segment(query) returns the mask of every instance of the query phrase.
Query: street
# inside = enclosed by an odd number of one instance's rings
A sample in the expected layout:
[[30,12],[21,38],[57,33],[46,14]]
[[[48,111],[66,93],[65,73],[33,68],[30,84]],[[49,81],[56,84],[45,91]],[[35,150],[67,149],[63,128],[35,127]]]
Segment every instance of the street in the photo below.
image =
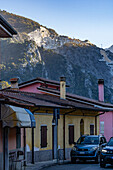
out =
[[113,169],[113,166],[109,165],[106,166],[106,168],[100,168],[100,165],[98,164],[96,164],[92,162],[87,162],[85,163],[79,162],[76,164],[70,164],[72,163],[68,164],[60,165],[52,166],[47,168],[43,168],[43,170],[54,170],[52,169],[57,170],[101,170],[104,169],[102,170],[107,169]]

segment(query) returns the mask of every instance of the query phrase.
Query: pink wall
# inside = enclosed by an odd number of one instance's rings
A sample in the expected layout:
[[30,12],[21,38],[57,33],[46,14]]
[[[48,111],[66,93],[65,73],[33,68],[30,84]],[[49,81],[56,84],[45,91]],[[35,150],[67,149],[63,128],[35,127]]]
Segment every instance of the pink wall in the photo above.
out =
[[[103,114],[104,115],[99,116],[99,120],[100,122],[104,122],[104,136],[106,137],[107,141],[111,138],[109,137],[112,137],[113,136],[113,132],[112,127],[113,129],[113,112],[107,112]],[[99,101],[104,101],[104,84],[102,83],[101,85],[99,82],[98,86],[98,90],[99,92],[98,96],[99,94]]]
[[[43,83],[39,83],[35,82],[37,83],[30,84],[26,86],[22,87],[19,88],[20,91],[30,92],[37,93],[45,93],[43,92],[42,92],[36,88],[41,86],[41,85],[45,86],[45,84]],[[48,85],[48,88],[55,89],[58,87],[58,86],[54,85]],[[59,85],[59,89],[60,89],[60,85]]]
[[9,150],[17,149],[16,148],[16,128],[9,128],[9,138],[8,141],[9,139],[8,145],[9,143]]
[[[9,132],[8,145],[9,150],[13,150],[16,149],[16,128],[9,128]],[[2,140],[3,142],[2,133],[2,128],[3,130],[1,123],[0,124],[0,152],[3,152],[3,143]],[[21,128],[21,146],[22,148],[24,144],[23,141],[23,128]]]
[[[8,144],[9,150],[17,149],[16,148],[16,128],[9,128],[9,133]],[[2,133],[3,133],[2,123],[0,123],[0,152],[3,152],[3,140],[2,135],[3,137]]]
[[37,93],[42,93],[36,88],[38,87],[42,84],[39,83],[33,83],[35,84],[28,85],[24,87],[19,88],[20,91],[30,92]]
[[113,112],[106,112],[106,113],[100,116],[99,119],[100,117],[100,122],[103,121],[104,123],[104,136],[106,137],[107,141],[110,139],[111,136],[112,138],[113,134],[113,129],[112,131],[113,123]]

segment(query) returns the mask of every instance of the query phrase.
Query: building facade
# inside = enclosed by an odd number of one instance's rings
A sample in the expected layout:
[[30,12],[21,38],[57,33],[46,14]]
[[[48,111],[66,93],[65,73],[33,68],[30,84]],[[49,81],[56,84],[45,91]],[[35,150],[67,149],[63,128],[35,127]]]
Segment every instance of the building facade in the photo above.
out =
[[[107,141],[113,136],[113,111],[109,111],[111,112],[104,112],[104,114],[100,115],[99,120],[100,128],[99,132],[101,133],[99,134],[102,134],[106,137]],[[104,80],[102,79],[101,78],[98,82],[98,87],[99,97],[99,101],[104,102]]]
[[[65,158],[68,159],[70,158],[70,150],[72,147],[74,142],[76,142],[78,138],[79,138],[81,134],[99,134],[99,116],[95,117],[95,116],[97,112],[88,110],[81,109],[77,109],[73,112],[65,115]],[[47,109],[45,113],[36,112],[34,113],[36,122],[36,127],[34,131],[35,137],[34,145],[35,155],[35,161],[42,161],[47,160],[54,159],[53,146],[54,148],[53,139],[53,135],[54,137],[53,130],[53,115],[52,113],[48,113]],[[60,93],[60,82],[49,80],[42,78],[37,78],[30,81],[20,84],[19,85],[19,90],[22,91],[35,93],[44,94],[54,95],[58,96],[57,92]],[[59,159],[63,159],[64,157],[64,141],[63,137],[64,133],[64,114],[60,113],[60,118],[58,121],[58,149]],[[27,129],[27,140],[26,145],[27,143],[28,162],[31,162],[32,142],[32,131],[29,129]],[[86,99],[87,103],[88,101],[89,103],[90,99],[87,100],[86,98],[79,96],[78,95],[76,100],[84,101]],[[63,112],[67,112],[66,110]],[[95,128],[95,124],[97,124],[96,126]],[[46,136],[45,138],[42,136]]]

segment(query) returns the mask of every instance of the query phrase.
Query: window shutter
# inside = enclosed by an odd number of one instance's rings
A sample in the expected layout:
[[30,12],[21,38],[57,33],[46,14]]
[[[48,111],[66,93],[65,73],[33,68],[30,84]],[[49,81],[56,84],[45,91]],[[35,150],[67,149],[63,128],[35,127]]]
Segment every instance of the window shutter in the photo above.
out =
[[90,135],[94,135],[94,125],[90,125]]
[[73,144],[74,142],[74,125],[69,125],[69,144]]
[[46,147],[47,147],[47,126],[41,126],[41,148]]

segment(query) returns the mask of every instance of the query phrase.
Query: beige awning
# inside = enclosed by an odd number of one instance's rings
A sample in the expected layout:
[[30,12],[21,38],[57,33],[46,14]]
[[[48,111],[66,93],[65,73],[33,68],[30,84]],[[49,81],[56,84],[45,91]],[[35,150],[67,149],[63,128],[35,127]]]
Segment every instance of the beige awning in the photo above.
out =
[[4,106],[2,103],[1,108],[1,119],[3,123],[3,127],[7,126],[10,127],[17,127],[15,126],[20,127],[31,127],[31,120],[29,115],[27,111],[23,108],[13,106],[4,104]]

